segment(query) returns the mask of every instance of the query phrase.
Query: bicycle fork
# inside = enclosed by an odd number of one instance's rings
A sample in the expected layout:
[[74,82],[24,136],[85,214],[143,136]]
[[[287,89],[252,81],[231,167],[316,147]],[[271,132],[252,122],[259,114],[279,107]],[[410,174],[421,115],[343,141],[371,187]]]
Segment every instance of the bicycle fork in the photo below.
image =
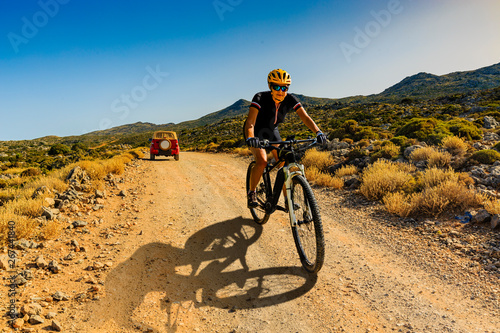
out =
[[[300,164],[294,163],[284,166],[283,169],[284,180],[286,191],[286,198],[288,205],[288,209],[290,220],[291,226],[295,227],[299,224],[296,217],[295,212],[294,204],[292,196],[292,189],[293,177],[300,175],[305,178],[305,173],[304,166]],[[304,208],[304,219],[307,215],[307,220],[311,220],[311,211],[307,200],[300,204],[307,205]],[[291,171],[289,170],[293,168],[298,170]]]

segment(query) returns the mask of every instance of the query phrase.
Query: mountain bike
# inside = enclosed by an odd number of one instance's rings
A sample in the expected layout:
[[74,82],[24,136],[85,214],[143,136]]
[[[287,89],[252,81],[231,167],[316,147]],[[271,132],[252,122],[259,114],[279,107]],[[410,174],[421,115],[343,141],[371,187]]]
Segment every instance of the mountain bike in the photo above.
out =
[[[321,268],[324,262],[325,248],[323,229],[318,205],[310,185],[305,176],[304,166],[298,162],[298,154],[316,144],[316,139],[297,140],[292,136],[283,141],[271,141],[265,140],[260,142],[260,147],[269,151],[274,149],[278,150],[278,161],[272,164],[268,163],[257,186],[256,191],[258,206],[250,209],[251,215],[256,223],[263,224],[267,222],[271,214],[277,210],[288,212],[293,236],[302,265],[309,273],[317,273]],[[246,188],[248,194],[251,172],[256,163],[254,160],[248,167],[246,179]],[[286,189],[285,208],[278,204],[284,185]],[[274,171],[277,171],[275,177],[271,176]],[[272,179],[274,177],[274,186]]]

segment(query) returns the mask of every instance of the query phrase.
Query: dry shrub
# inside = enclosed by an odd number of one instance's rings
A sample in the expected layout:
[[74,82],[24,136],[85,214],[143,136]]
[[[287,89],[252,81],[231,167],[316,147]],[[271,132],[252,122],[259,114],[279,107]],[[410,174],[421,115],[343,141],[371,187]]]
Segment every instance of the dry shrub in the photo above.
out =
[[237,147],[239,148],[235,148],[234,151],[235,153],[241,156],[252,156],[252,153],[250,149],[246,147]]
[[435,151],[430,157],[428,161],[428,166],[433,167],[439,167],[444,168],[449,166],[451,162],[452,155],[451,154],[447,152],[443,152]]
[[389,193],[383,197],[383,202],[386,209],[389,213],[395,214],[401,217],[406,217],[410,215],[413,211],[412,207],[411,202],[408,195],[402,192],[395,192],[393,193]]
[[6,180],[6,187],[21,187],[28,181],[26,178],[20,177],[17,177],[13,178]]
[[302,159],[302,163],[306,167],[315,167],[321,171],[326,171],[328,167],[334,164],[335,162],[330,152],[326,151],[319,151],[315,149],[308,149]]
[[52,220],[54,221],[49,221],[42,226],[40,233],[41,233],[41,237],[46,240],[57,238],[61,233],[64,228],[64,224],[56,220]]
[[320,186],[330,187],[336,189],[340,189],[344,186],[344,182],[341,178],[333,176],[327,173],[323,172],[316,167],[313,166],[306,169],[306,176],[309,181],[314,184]]
[[4,170],[0,172],[2,174],[19,174],[25,170],[26,168],[17,167],[13,167]]
[[461,184],[465,185],[467,187],[471,186],[475,184],[475,182],[470,175],[466,172],[458,172],[457,175],[457,181]]
[[35,177],[41,175],[41,171],[37,168],[34,168],[30,167],[32,168],[28,168],[21,172],[20,175],[22,177]]
[[498,214],[500,214],[500,200],[496,199],[489,199],[484,201],[484,207],[488,212],[489,213],[493,215]]
[[134,149],[127,152],[134,157],[136,159],[143,159],[145,156],[142,148],[138,148]]
[[425,147],[414,150],[409,157],[411,161],[427,161],[429,167],[448,167],[450,164],[452,155],[447,152],[441,152],[432,147]]
[[418,193],[414,193],[410,198],[412,209],[417,213],[425,215],[437,216],[442,213],[447,206],[450,202],[447,198],[442,196],[439,192],[436,187],[432,187]]
[[401,163],[397,163],[384,160],[378,160],[364,171],[362,177],[362,183],[360,187],[360,191],[368,200],[379,200],[389,193],[407,190],[411,183],[414,179],[412,175],[407,172],[408,167]]
[[354,175],[358,173],[358,170],[356,166],[352,165],[345,165],[335,171],[335,176],[340,177]]
[[437,186],[438,193],[443,196],[450,200],[450,208],[455,209],[477,208],[481,206],[484,201],[484,197],[473,189],[470,189],[456,181],[450,180],[443,183]]
[[14,199],[16,196],[13,189],[7,188],[9,189],[0,190],[0,204],[1,204]]
[[102,164],[104,168],[105,174],[112,173],[112,174],[116,174],[118,175],[123,174],[125,168],[125,164],[126,164],[125,160],[120,158],[111,158],[113,159],[106,160],[102,162],[104,164]]
[[422,161],[428,161],[431,156],[435,151],[435,149],[431,147],[424,147],[416,149],[410,154],[409,158],[410,160],[415,162]]
[[28,198],[24,198],[20,197],[22,198],[17,198],[12,201],[8,204],[9,208],[16,214],[34,218],[38,217],[43,213],[42,206],[44,203],[44,198],[40,197],[35,199]]
[[85,171],[92,181],[93,180],[100,179],[105,177],[107,173],[106,172],[105,168],[102,163],[97,162],[99,161],[94,161],[84,160],[86,161],[82,161],[75,163],[77,164],[72,165],[68,172],[76,166],[78,166]]
[[454,170],[450,168],[446,169],[441,169],[436,167],[432,167],[419,174],[418,182],[421,188],[427,188],[436,186],[446,181],[453,181],[458,182],[458,174],[454,172]]
[[485,198],[473,190],[469,189],[464,185],[455,180],[447,180],[435,186],[426,188],[421,192],[413,194],[411,198],[411,205],[414,212],[420,214],[437,216],[445,211],[462,210],[469,208],[475,208],[480,207]]
[[13,228],[14,226],[15,238],[16,240],[24,238],[28,238],[35,233],[37,222],[33,219],[25,216],[21,216],[16,214],[9,209],[2,208],[4,209],[0,209],[0,245],[7,245],[9,237],[8,238],[9,228],[9,220],[14,222]]
[[33,191],[34,190],[42,186],[46,186],[47,188],[51,190],[55,190],[59,192],[63,192],[64,191],[68,188],[68,184],[60,178],[59,177],[58,175],[54,174],[55,175],[51,174],[50,175],[43,177],[37,179],[27,184],[26,188],[27,188]]
[[461,156],[465,154],[467,150],[467,145],[463,139],[459,137],[455,136],[448,136],[443,139],[441,143],[443,148],[450,152],[451,154]]

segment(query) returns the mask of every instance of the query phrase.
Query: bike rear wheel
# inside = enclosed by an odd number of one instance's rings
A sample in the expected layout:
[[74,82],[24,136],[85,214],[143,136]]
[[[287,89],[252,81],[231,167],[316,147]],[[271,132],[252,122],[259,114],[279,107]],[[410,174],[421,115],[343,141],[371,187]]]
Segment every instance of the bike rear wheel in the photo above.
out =
[[317,273],[321,268],[324,262],[325,248],[324,237],[322,223],[317,203],[311,188],[306,179],[302,175],[298,175],[292,178],[291,196],[293,204],[292,208],[297,222],[296,226],[292,226],[292,232],[301,262],[304,268],[311,273]]
[[[267,197],[265,185],[262,176],[257,185],[256,191],[258,206],[254,208],[249,208],[252,216],[255,222],[259,224],[265,224],[269,220],[270,214],[266,214],[265,205],[267,201]],[[248,193],[250,186],[250,180],[251,172],[254,167],[257,163],[254,161],[250,163],[250,164],[247,170],[246,183],[246,193]]]

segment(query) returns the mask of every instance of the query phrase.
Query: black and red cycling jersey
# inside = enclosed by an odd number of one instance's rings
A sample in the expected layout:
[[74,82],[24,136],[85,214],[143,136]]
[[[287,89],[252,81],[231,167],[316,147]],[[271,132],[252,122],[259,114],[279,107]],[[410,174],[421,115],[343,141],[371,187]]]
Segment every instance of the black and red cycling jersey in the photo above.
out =
[[278,104],[278,111],[276,105],[272,97],[271,91],[258,92],[253,98],[251,103],[251,107],[255,107],[259,111],[256,120],[254,128],[254,136],[262,140],[267,139],[271,141],[280,141],[281,139],[278,129],[278,125],[284,121],[286,114],[292,110],[298,110],[302,105],[295,96],[291,94],[287,94],[284,100]]

